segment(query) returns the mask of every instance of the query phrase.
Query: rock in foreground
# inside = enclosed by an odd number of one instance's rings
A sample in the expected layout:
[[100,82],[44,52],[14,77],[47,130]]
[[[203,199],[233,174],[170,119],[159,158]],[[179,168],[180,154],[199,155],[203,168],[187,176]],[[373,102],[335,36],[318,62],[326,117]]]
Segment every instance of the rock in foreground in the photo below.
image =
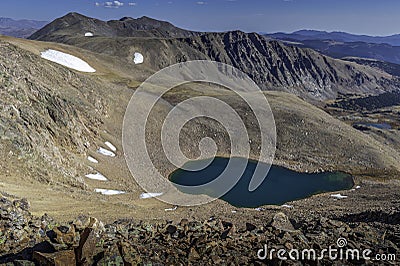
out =
[[[320,217],[305,217],[301,219],[291,219],[282,212],[277,213],[261,225],[254,225],[249,221],[243,224],[235,224],[215,217],[203,222],[184,219],[180,222],[149,223],[131,220],[121,220],[106,225],[94,218],[80,217],[67,224],[59,224],[46,215],[40,218],[33,217],[28,211],[29,203],[25,200],[14,199],[0,194],[0,262],[10,265],[158,265],[256,265],[272,263],[282,265],[300,265],[292,260],[279,260],[276,253],[264,260],[259,255],[266,250],[278,249],[293,250],[314,249],[318,252],[325,248],[339,244],[338,239],[344,239],[346,243],[345,249],[371,249],[372,254],[399,254],[400,232],[398,223],[381,223],[347,222]],[[343,260],[334,262],[325,257],[320,261],[322,265],[337,265],[333,263],[346,263],[346,265],[372,264],[372,261],[349,261]],[[399,219],[399,213],[392,213],[393,219]],[[309,261],[301,261],[306,265],[317,263]],[[355,217],[343,217],[342,221],[348,219]],[[399,261],[386,262],[393,265]]]

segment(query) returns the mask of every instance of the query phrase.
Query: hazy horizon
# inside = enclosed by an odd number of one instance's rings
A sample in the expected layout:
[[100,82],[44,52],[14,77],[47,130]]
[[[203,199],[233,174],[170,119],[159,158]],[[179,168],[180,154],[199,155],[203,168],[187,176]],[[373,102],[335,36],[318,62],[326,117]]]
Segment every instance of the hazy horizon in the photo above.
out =
[[22,0],[14,2],[4,2],[0,11],[0,17],[4,17],[16,19],[28,19],[44,21],[51,21],[70,12],[77,12],[87,16],[105,20],[119,19],[126,16],[135,18],[146,16],[161,20],[167,21],[181,28],[197,31],[220,31],[241,30],[247,32],[262,32],[269,33],[282,32],[289,33],[304,29],[325,31],[330,32],[337,31],[360,35],[385,36],[399,34],[400,17],[397,13],[400,9],[400,1],[386,0],[384,5],[374,0],[356,0],[352,1],[340,0],[269,0],[265,1],[259,0],[218,0],[204,1],[188,0],[162,1],[152,0],[102,1],[88,1],[84,3],[78,0],[68,1],[60,1],[40,0],[34,1]]

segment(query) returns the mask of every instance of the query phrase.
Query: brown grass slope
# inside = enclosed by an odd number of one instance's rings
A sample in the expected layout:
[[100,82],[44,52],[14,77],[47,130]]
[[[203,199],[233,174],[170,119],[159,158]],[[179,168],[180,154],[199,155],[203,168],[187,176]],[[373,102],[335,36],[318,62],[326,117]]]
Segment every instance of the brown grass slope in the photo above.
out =
[[[298,171],[304,172],[333,171],[338,170],[351,173],[355,175],[362,175],[380,178],[390,178],[397,177],[400,169],[399,161],[400,157],[398,150],[382,144],[371,137],[336,119],[320,109],[300,99],[292,94],[281,92],[265,92],[273,113],[277,132],[277,149],[274,163]],[[157,114],[149,123],[149,150],[154,156],[156,164],[161,164],[160,169],[168,169],[167,174],[174,170],[163,155],[161,144],[157,140],[162,124],[163,118],[175,104],[194,96],[212,96],[226,102],[239,113],[247,128],[251,144],[251,157],[256,160],[259,158],[259,149],[261,142],[256,120],[248,106],[236,95],[229,91],[198,84],[192,84],[188,86],[183,86],[165,96],[167,103],[157,105]],[[230,140],[228,134],[220,124],[204,119],[200,119],[196,122],[187,124],[181,133],[181,150],[190,157],[195,158],[200,155],[197,145],[203,137],[209,137],[215,140],[219,148],[218,155],[227,157],[230,153]]]
[[[134,75],[130,81],[127,77],[131,73],[141,78],[151,71],[148,64],[135,66],[131,69],[125,69],[119,57],[90,52],[71,46],[6,38],[2,37],[0,59],[0,154],[1,160],[0,189],[31,200],[34,214],[50,213],[65,220],[82,212],[109,219],[131,216],[146,219],[167,217],[164,211],[165,204],[155,201],[140,201],[139,196],[142,191],[131,178],[124,159],[121,141],[123,115],[133,90],[128,87],[126,81],[135,82]],[[355,174],[368,176],[397,178],[400,171],[398,152],[380,144],[364,134],[335,119],[319,109],[290,94],[279,92],[265,92],[274,113],[278,133],[276,163],[297,170],[307,171],[328,170],[341,170]],[[166,113],[173,105],[189,96],[200,95],[211,95],[227,102],[242,114],[248,110],[237,97],[226,90],[194,84],[186,88],[178,89],[165,97],[165,105],[159,105],[160,114]],[[197,141],[206,135],[222,136],[216,139],[221,155],[226,155],[228,151],[223,128],[199,120],[183,131],[183,150],[187,150],[189,155],[196,155]],[[83,74],[41,59],[39,52],[49,48],[62,50],[80,57],[99,70],[94,74]],[[112,141],[118,148],[117,157],[112,159],[99,157],[95,150],[106,140]],[[97,187],[123,190],[130,193],[115,197],[101,196],[93,191]],[[99,171],[108,177],[110,181],[103,184],[83,178],[90,171]],[[174,170],[161,156],[156,163],[166,174]],[[205,216],[213,208],[225,208],[226,204],[218,201],[200,210]],[[150,129],[156,133],[162,115],[152,118],[149,124],[155,126]],[[101,162],[99,166],[91,165],[86,159],[87,155],[97,156]],[[153,150],[159,149],[155,140],[149,144]],[[246,122],[251,125],[251,115]],[[260,142],[255,138],[253,146]],[[250,133],[257,130],[250,127]],[[255,151],[251,156],[257,158]],[[150,218],[148,212],[154,213]]]

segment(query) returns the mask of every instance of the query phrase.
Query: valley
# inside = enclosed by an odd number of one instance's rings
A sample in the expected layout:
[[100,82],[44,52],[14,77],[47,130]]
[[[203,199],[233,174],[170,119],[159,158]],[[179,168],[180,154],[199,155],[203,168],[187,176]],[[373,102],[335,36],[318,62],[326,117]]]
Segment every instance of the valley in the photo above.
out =
[[[109,240],[101,236],[95,240],[97,244],[110,242],[109,257],[113,251],[126,260],[125,248],[134,243],[137,235],[142,235],[149,245],[142,253],[160,263],[160,258],[148,252],[153,240],[158,249],[172,241],[184,251],[185,263],[197,256],[185,242],[174,242],[174,233],[185,230],[184,220],[204,223],[190,225],[195,234],[216,220],[207,233],[217,235],[216,246],[232,245],[232,250],[239,250],[240,245],[229,243],[230,239],[236,239],[234,224],[240,228],[237,232],[242,239],[253,238],[259,244],[264,240],[257,231],[265,233],[279,245],[285,245],[290,239],[305,246],[319,242],[314,233],[322,225],[323,243],[327,243],[343,233],[363,247],[398,252],[400,228],[398,224],[400,187],[399,80],[395,73],[372,65],[332,58],[311,49],[294,47],[278,41],[268,41],[261,35],[236,31],[220,33],[204,33],[180,29],[169,23],[148,18],[99,21],[73,12],[49,24],[31,36],[29,40],[0,36],[0,195],[3,217],[16,213],[24,218],[27,238],[50,242],[45,236],[39,237],[33,224],[42,223],[37,217],[45,217],[44,232],[51,232],[61,224],[83,233],[86,229],[97,230],[91,216],[105,223]],[[127,166],[123,145],[123,123],[129,101],[141,83],[159,70],[174,64],[191,60],[212,60],[232,65],[250,76],[261,89],[271,108],[276,129],[276,150],[273,165],[282,169],[323,176],[336,171],[352,176],[352,181],[329,190],[316,188],[300,199],[240,208],[219,199],[202,206],[172,206],[154,198],[160,191],[145,191],[136,183]],[[164,119],[179,103],[194,97],[207,96],[223,101],[233,108],[245,124],[250,140],[250,159],[258,160],[261,140],[257,119],[248,105],[236,93],[215,84],[193,82],[173,88],[159,100],[146,124],[148,153],[160,173],[167,177],[178,169],[165,156],[161,141],[161,133]],[[218,148],[217,157],[228,157],[231,151],[229,135],[220,123],[201,117],[187,123],[179,133],[180,149],[189,159],[196,159],[201,152],[199,144],[203,138],[212,138]],[[26,248],[25,244],[10,240],[7,245],[16,250],[0,251],[0,262],[11,260]],[[176,227],[164,241],[160,229]],[[289,228],[276,225],[282,212]],[[26,198],[30,206],[21,208],[20,198]],[[60,250],[78,250],[74,243]],[[357,230],[372,231],[370,236],[360,235]],[[384,231],[387,240],[382,244],[378,244]],[[255,248],[244,240],[247,252]],[[71,68],[71,57],[73,63],[80,62],[75,70]],[[207,254],[199,245],[196,252]],[[227,263],[230,258],[224,258],[219,264]],[[97,254],[92,254],[88,260],[94,260]],[[85,36],[85,32],[92,32],[94,36]],[[160,88],[147,92],[150,96]]]
[[[68,113],[62,113],[52,118],[48,113],[42,115],[52,123],[37,138],[46,132],[54,144],[49,147],[43,147],[43,154],[36,154],[38,149],[30,150],[35,155],[28,155],[41,161],[46,158],[58,159],[53,162],[42,161],[42,166],[51,163],[56,169],[42,173],[37,169],[31,167],[21,168],[19,177],[15,176],[15,162],[13,158],[18,157],[15,147],[16,140],[10,141],[8,146],[14,155],[6,160],[9,174],[2,185],[7,192],[26,198],[26,191],[31,191],[35,199],[31,199],[33,212],[39,215],[46,212],[60,219],[70,219],[87,208],[95,210],[99,204],[105,206],[92,214],[103,219],[110,220],[118,218],[117,213],[122,209],[136,213],[140,213],[141,208],[157,208],[161,218],[166,207],[154,200],[145,201],[139,200],[140,190],[131,177],[123,159],[121,139],[122,122],[126,104],[133,92],[129,84],[140,82],[144,71],[151,71],[146,67],[128,81],[125,76],[118,76],[113,65],[109,68],[109,63],[101,60],[102,54],[84,52],[85,56],[74,47],[48,43],[32,43],[30,50],[36,46],[36,55],[23,49],[27,42],[9,38],[11,43],[2,45],[14,50],[15,55],[24,54],[37,58],[41,48],[52,48],[79,55],[96,68],[97,72],[90,75],[76,73],[52,63],[42,63],[52,65],[51,69],[59,69],[74,79],[73,91],[78,93],[67,94],[66,89],[51,92],[66,98],[66,103],[75,103],[77,94],[89,91],[95,95],[89,98],[92,105],[86,108],[98,113],[91,118],[75,122],[75,128],[82,127],[82,133],[86,132],[87,136],[70,132],[57,133],[58,127],[63,127],[61,122]],[[316,107],[303,101],[297,97],[283,92],[266,92],[267,99],[271,105],[277,126],[278,143],[275,164],[284,166],[294,170],[311,172],[339,170],[362,176],[369,176],[374,179],[385,180],[395,179],[399,166],[398,154],[396,150],[376,140],[328,115]],[[195,96],[199,94],[214,95],[222,99],[227,99],[230,104],[240,108],[240,103],[227,91],[216,88],[207,88],[197,85],[193,85],[181,90],[176,90],[165,96],[166,100],[173,104],[182,101],[190,95]],[[116,158],[99,155],[96,150],[103,145],[106,140],[117,146]],[[126,195],[112,197],[104,197],[93,191],[101,185],[104,188],[125,191]],[[71,202],[57,201],[53,213],[47,203],[54,202],[50,195],[59,198],[65,186],[70,187],[65,195]],[[99,171],[111,181],[104,184],[99,181],[87,179],[83,176]],[[21,177],[28,175],[27,180],[32,180],[28,187],[16,187]],[[25,156],[23,163],[38,165],[38,161],[29,159],[27,152],[22,150],[19,156]],[[81,150],[67,145],[66,138],[72,139],[81,146]],[[44,184],[50,191],[44,202],[40,192]],[[190,132],[191,141],[184,140],[188,148],[196,141],[197,136]],[[45,80],[54,84],[58,77],[50,73]],[[63,152],[57,156],[46,156],[46,152],[54,153],[55,148]],[[96,158],[100,163],[94,164],[87,161],[87,155]],[[62,169],[69,169],[77,171],[66,175]],[[175,169],[165,164],[165,168],[169,173]],[[204,124],[206,132],[216,130]],[[218,144],[226,147],[222,137]],[[78,112],[72,104],[71,112]],[[143,67],[131,65],[134,70]],[[155,141],[153,149],[159,149]],[[4,156],[10,156],[11,152],[5,152]],[[63,208],[58,204],[66,204],[67,208]],[[19,66],[28,66],[26,61]],[[27,75],[29,79],[39,77]],[[68,214],[61,210],[70,210]],[[23,134],[17,136],[23,139]],[[115,206],[121,206],[115,211]],[[111,104],[117,101],[118,105]],[[54,76],[55,80],[48,78]]]

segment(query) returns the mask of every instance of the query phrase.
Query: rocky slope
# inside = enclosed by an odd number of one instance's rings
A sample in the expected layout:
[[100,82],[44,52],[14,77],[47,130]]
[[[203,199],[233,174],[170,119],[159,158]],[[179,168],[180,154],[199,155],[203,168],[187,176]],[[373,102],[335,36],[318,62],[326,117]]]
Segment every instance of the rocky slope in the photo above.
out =
[[[213,217],[204,221],[182,219],[178,222],[169,221],[163,222],[147,222],[131,220],[121,220],[105,225],[96,219],[82,216],[68,223],[60,223],[45,214],[40,218],[32,216],[29,212],[29,205],[28,201],[0,195],[0,262],[9,265],[139,265],[145,264],[224,265],[230,264],[237,265],[248,264],[259,265],[270,263],[284,265],[309,265],[316,262],[312,259],[302,259],[296,262],[292,260],[283,261],[278,259],[276,252],[264,259],[258,257],[265,254],[259,253],[259,249],[285,249],[287,253],[292,249],[314,249],[318,256],[324,248],[332,246],[339,249],[337,242],[340,237],[347,242],[341,250],[357,249],[361,252],[366,249],[371,249],[371,259],[377,254],[391,255],[388,261],[380,261],[381,265],[395,265],[400,251],[400,229],[397,223],[400,218],[400,210],[362,213],[356,215],[331,218],[311,216],[301,218],[279,211],[272,212],[257,220],[234,222],[228,219]],[[362,259],[338,259],[335,263],[326,256],[318,262],[324,265],[336,265],[340,263],[348,265],[373,265],[374,261]],[[369,219],[376,222],[368,224]]]
[[322,100],[332,98],[339,92],[368,93],[376,94],[386,90],[397,89],[398,84],[391,77],[377,71],[354,64],[350,64],[324,56],[312,50],[287,46],[279,42],[274,41],[268,42],[262,36],[252,33],[248,34],[240,32],[230,32],[222,34],[209,34],[185,40],[189,46],[204,53],[211,59],[233,65],[251,76],[254,81],[265,89],[278,89],[287,91],[306,98]]
[[[246,33],[238,31],[222,33],[207,33],[201,34],[177,31],[171,26],[147,18],[135,20],[125,18],[118,22],[104,22],[94,19],[87,18],[75,13],[70,14],[51,23],[33,35],[31,39],[65,43],[95,52],[115,56],[126,62],[131,62],[135,52],[140,52],[146,57],[145,64],[155,71],[178,62],[202,59],[214,60],[232,65],[250,75],[255,82],[265,90],[282,90],[293,93],[305,99],[317,101],[336,98],[338,92],[343,93],[376,94],[398,89],[400,83],[390,75],[382,71],[354,63],[336,60],[309,49],[287,46],[280,42],[274,41],[267,41],[263,36],[253,33]],[[127,28],[129,32],[132,24],[134,29],[143,29],[140,34],[125,32],[110,33],[110,25],[119,25],[128,22]],[[84,32],[89,29],[88,23],[93,29],[97,28],[98,36],[89,38],[83,36]],[[158,38],[126,38],[130,36],[145,37],[153,36]],[[151,25],[156,24],[160,26],[155,29],[148,25],[148,21],[152,21]],[[173,33],[168,35],[159,32],[165,32]]]
[[30,36],[29,38],[35,40],[65,42],[67,38],[73,37],[84,36],[85,32],[90,32],[97,36],[112,37],[154,37],[167,38],[186,37],[200,34],[198,33],[178,28],[171,24],[172,23],[157,20],[147,17],[143,17],[136,19],[128,17],[125,17],[119,20],[104,21],[87,17],[77,13],[69,13],[47,25]]
[[0,119],[1,165],[3,174],[20,175],[28,179],[35,179],[45,183],[60,183],[82,187],[86,186],[78,173],[82,167],[79,163],[86,150],[94,140],[102,123],[102,117],[107,113],[107,100],[101,97],[100,85],[97,81],[42,59],[38,56],[7,42],[0,41],[0,107]]

